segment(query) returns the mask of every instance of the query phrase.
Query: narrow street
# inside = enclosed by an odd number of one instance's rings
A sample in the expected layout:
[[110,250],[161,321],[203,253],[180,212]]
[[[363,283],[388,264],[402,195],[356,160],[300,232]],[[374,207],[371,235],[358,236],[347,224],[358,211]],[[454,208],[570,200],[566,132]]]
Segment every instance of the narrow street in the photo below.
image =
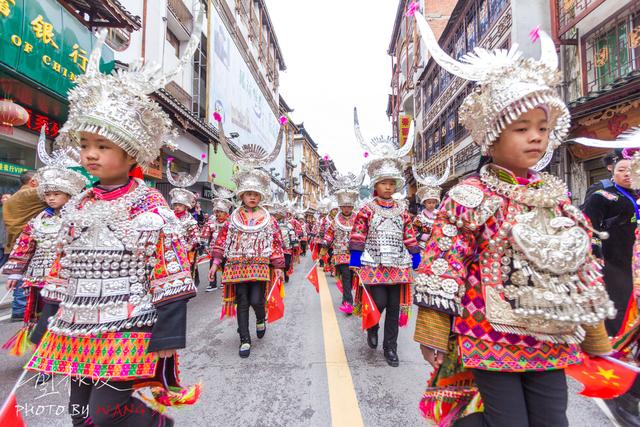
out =
[[[181,354],[182,381],[186,384],[202,381],[203,387],[200,402],[194,407],[170,412],[180,426],[363,426],[371,427],[427,425],[418,410],[418,403],[430,370],[412,339],[413,325],[400,331],[399,346],[400,368],[391,368],[385,362],[380,348],[376,351],[368,348],[357,317],[348,318],[338,311],[340,296],[333,278],[320,276],[320,296],[304,278],[312,265],[311,257],[302,259],[286,289],[285,317],[269,327],[265,339],[257,340],[254,333],[252,352],[248,359],[239,359],[235,320],[220,321],[220,291],[208,293],[202,292],[190,302],[188,348]],[[18,405],[22,405],[28,426],[39,427],[68,426],[70,422],[66,409],[69,382],[61,377],[37,388],[32,380],[22,385],[18,392]],[[572,426],[606,426],[612,424],[593,401],[578,396],[572,383],[568,415]],[[28,357],[18,359],[3,352],[0,356],[0,393],[5,397],[20,374],[20,366]],[[5,342],[20,325],[3,320],[0,332],[0,341]],[[325,335],[336,332],[332,327],[336,320],[341,338]],[[324,305],[323,295],[330,297],[333,308]],[[340,361],[340,354],[346,354],[347,365]]]

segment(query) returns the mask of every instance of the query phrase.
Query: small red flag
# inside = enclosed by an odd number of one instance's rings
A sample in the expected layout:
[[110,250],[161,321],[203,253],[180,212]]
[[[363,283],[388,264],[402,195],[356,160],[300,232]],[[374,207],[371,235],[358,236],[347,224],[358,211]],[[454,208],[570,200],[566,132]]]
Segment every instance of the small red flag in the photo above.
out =
[[312,268],[306,276],[306,278],[315,288],[317,293],[319,293],[319,281],[317,269],[317,264],[314,264]]
[[319,256],[319,249],[318,245],[314,245],[316,244],[312,245],[312,253],[311,251],[312,259],[313,261],[317,261]]
[[280,319],[284,316],[284,302],[282,297],[282,293],[281,289],[282,285],[282,279],[278,276],[275,283],[270,291],[268,298],[267,307],[267,312],[268,322],[272,323]]
[[18,406],[17,405],[16,395],[15,391],[13,391],[0,410],[0,424],[4,427],[25,427],[26,425],[22,417],[21,412],[17,410]]
[[584,396],[608,399],[617,397],[627,392],[631,386],[635,379],[637,374],[630,369],[602,358],[598,357],[591,358],[585,354],[583,363],[578,365],[572,365],[566,369],[566,373],[577,381],[583,384],[585,388],[579,393]]
[[336,281],[336,285],[338,289],[341,294],[343,293],[343,285],[340,278],[337,278]]
[[362,307],[361,311],[362,315],[362,329],[365,330],[370,328],[378,324],[380,319],[381,315],[376,305],[371,296],[363,285],[362,303]]

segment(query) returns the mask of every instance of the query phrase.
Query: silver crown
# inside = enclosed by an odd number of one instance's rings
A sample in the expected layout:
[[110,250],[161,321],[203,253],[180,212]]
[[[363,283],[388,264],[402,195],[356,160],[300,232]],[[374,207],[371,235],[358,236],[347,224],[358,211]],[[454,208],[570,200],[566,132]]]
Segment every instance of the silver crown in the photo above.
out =
[[104,29],[98,34],[97,41],[87,63],[86,72],[78,77],[76,86],[69,91],[69,117],[61,129],[58,139],[62,147],[78,147],[80,143],[79,133],[83,131],[98,134],[119,146],[135,159],[144,170],[158,157],[161,147],[165,145],[175,149],[173,142],[175,134],[169,115],[163,111],[159,104],[152,100],[148,95],[163,87],[177,75],[185,64],[191,60],[200,40],[203,19],[203,6],[196,0],[194,12],[195,18],[191,37],[176,67],[170,73],[164,73],[160,65],[148,63],[143,66],[141,60],[131,64],[128,70],[118,70],[110,75],[100,73],[99,66],[102,48],[107,33]]
[[352,173],[348,173],[344,175],[338,173],[336,177],[329,171],[323,171],[323,176],[328,183],[332,188],[336,190],[345,189],[351,189],[358,188],[361,186],[364,179],[366,170],[363,165],[358,176],[356,176]]
[[434,199],[440,201],[441,197],[441,185],[448,179],[450,172],[450,161],[448,161],[446,168],[442,176],[438,178],[438,177],[431,175],[422,175],[418,173],[415,167],[415,164],[412,165],[412,171],[416,181],[421,184],[416,193],[421,205],[426,200]]
[[186,206],[190,209],[194,207],[197,201],[197,197],[195,193],[187,189],[183,188],[173,188],[169,193],[172,205],[177,204],[182,204]]
[[405,158],[411,151],[413,144],[413,122],[410,127],[408,139],[402,147],[396,148],[393,138],[387,137],[381,137],[373,138],[368,144],[364,139],[361,132],[356,108],[354,108],[354,129],[356,137],[362,147],[369,152],[371,159],[365,164],[372,186],[385,179],[394,179],[396,182],[398,192],[405,184],[404,173],[404,169],[407,163]]
[[246,192],[251,191],[259,193],[262,199],[261,202],[264,203],[271,199],[270,178],[269,174],[259,169],[249,169],[245,170],[241,169],[234,174],[232,179],[236,185],[235,195],[239,198]]
[[37,146],[37,153],[40,160],[46,166],[39,169],[33,179],[38,183],[37,192],[39,197],[44,200],[45,193],[55,191],[60,191],[73,196],[78,194],[88,185],[88,181],[83,175],[68,168],[78,166],[77,160],[77,151],[68,148],[56,150],[50,155],[46,149],[46,145],[45,126],[42,126]]
[[212,201],[212,210],[215,211],[220,211],[229,213],[230,209],[234,206],[232,201],[227,199],[221,198],[214,198]]
[[354,207],[358,200],[359,196],[359,192],[353,189],[341,189],[337,191],[336,190],[335,194],[337,201],[338,206],[349,206]]
[[474,142],[480,146],[483,155],[488,155],[490,146],[494,143],[505,128],[523,114],[542,105],[548,109],[548,119],[550,131],[550,140],[547,152],[534,169],[540,170],[545,167],[551,159],[553,151],[559,146],[567,134],[570,123],[569,111],[555,89],[561,82],[561,76],[558,70],[558,58],[553,40],[544,31],[538,31],[541,44],[541,59],[523,58],[516,43],[509,50],[497,49],[491,51],[476,47],[473,52],[465,55],[459,61],[452,58],[440,48],[434,34],[422,14],[416,11],[415,15],[422,38],[431,55],[440,66],[450,73],[467,80],[479,82],[477,88],[465,98],[459,112],[461,122],[470,132]]
[[186,189],[196,183],[198,178],[202,172],[204,161],[204,153],[201,157],[198,168],[195,174],[191,175],[185,172],[178,172],[175,176],[171,169],[171,165],[173,158],[169,157],[167,160],[166,172],[169,183],[176,187],[169,192],[172,205],[177,203],[185,205],[192,209],[195,206],[197,198],[196,194]]

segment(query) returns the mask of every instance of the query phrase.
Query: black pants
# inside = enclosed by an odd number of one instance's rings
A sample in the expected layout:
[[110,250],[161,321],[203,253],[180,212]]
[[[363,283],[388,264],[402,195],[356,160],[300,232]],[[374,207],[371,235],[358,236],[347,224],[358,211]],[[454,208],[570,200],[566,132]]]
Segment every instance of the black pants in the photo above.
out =
[[306,256],[307,248],[307,241],[302,241],[300,242],[301,250],[301,254],[302,256]]
[[485,412],[471,415],[462,419],[455,423],[456,427],[486,426],[491,427],[507,426],[512,427],[561,427],[569,425],[566,414],[568,402],[568,389],[564,370],[518,373],[489,371],[474,369],[472,371],[484,404]]
[[[214,280],[209,280],[209,286],[212,287],[216,286],[217,284],[217,272],[216,274],[213,279]],[[211,259],[209,263],[210,267],[210,270],[213,265],[213,259]]]
[[[377,285],[373,286],[366,286],[381,315],[386,310],[384,329],[383,349],[397,350],[398,324],[400,309],[400,285]],[[369,329],[376,331],[379,329],[379,324]]]
[[89,379],[72,379],[70,386],[69,412],[74,426],[130,426],[134,427],[157,426],[167,426],[167,418],[149,407],[140,400],[133,397],[132,381],[123,381],[95,382]]
[[249,331],[249,307],[252,306],[256,316],[256,322],[261,323],[265,321],[265,282],[246,282],[236,284],[235,288],[236,290],[237,317],[238,323],[238,331],[242,343],[246,342],[250,343],[251,339]]
[[289,278],[288,272],[290,268],[292,260],[292,255],[290,254],[284,254],[285,262],[284,276],[285,282],[288,282]]
[[340,264],[336,266],[337,272],[341,280],[343,288],[342,303],[346,302],[351,305],[353,305],[352,290],[352,272],[349,268],[349,264]]

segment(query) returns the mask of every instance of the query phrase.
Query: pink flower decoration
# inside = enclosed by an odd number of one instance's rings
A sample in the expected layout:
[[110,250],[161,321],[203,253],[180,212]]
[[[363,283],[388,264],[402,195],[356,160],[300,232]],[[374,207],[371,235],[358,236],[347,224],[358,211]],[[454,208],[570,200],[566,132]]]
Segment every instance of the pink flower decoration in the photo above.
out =
[[537,26],[530,31],[529,36],[533,44],[534,43],[540,38],[540,28],[541,27]]
[[167,162],[171,163],[172,161],[173,163],[174,158],[172,157],[167,157]]
[[406,14],[407,17],[411,17],[414,16],[417,11],[419,11],[420,7],[420,5],[418,1],[414,1],[408,6]]
[[201,153],[201,158],[204,159],[206,158],[206,154],[205,153]]
[[285,116],[281,116],[279,119],[279,123],[282,125],[285,125],[288,121],[288,120]]
[[369,155],[369,153],[368,152],[364,152],[364,156],[366,159]]
[[323,159],[326,163],[329,159],[329,158],[328,154],[325,154],[323,157]]
[[212,172],[211,175],[212,178],[215,178],[216,177],[216,173],[214,172]]
[[218,112],[214,112],[213,115],[214,120],[218,122],[221,122],[222,118],[220,114]]

